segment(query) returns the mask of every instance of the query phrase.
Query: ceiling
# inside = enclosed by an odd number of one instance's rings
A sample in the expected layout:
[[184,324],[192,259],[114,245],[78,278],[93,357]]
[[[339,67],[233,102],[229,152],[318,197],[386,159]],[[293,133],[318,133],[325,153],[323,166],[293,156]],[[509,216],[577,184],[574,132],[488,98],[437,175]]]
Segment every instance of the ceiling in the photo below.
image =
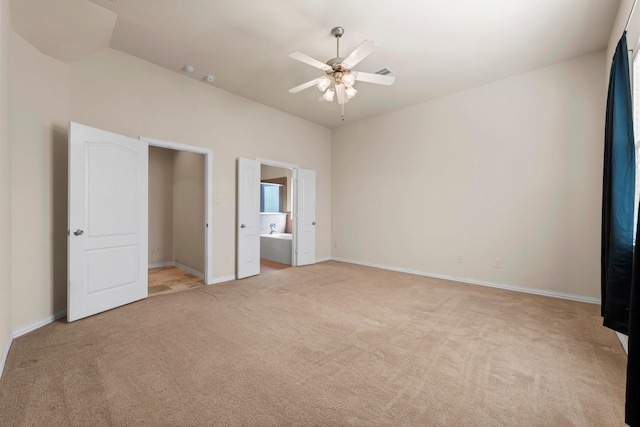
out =
[[[610,0],[306,0],[11,0],[11,12],[13,29],[44,53],[68,63],[108,46],[216,87],[330,128],[426,101],[605,48],[607,44],[620,1]],[[313,87],[292,95],[287,90],[322,75],[322,71],[287,57],[290,51],[299,51],[323,62],[335,57],[336,43],[330,32],[337,25],[346,29],[340,44],[341,57],[345,57],[365,39],[376,41],[378,48],[354,69],[372,73],[386,66],[396,73],[396,81],[391,87],[357,81],[358,94],[345,107],[345,122],[341,121],[340,105],[322,100],[320,91]],[[217,76],[213,84],[203,80],[206,73]],[[182,70],[185,65],[192,65],[196,71],[190,74]]]

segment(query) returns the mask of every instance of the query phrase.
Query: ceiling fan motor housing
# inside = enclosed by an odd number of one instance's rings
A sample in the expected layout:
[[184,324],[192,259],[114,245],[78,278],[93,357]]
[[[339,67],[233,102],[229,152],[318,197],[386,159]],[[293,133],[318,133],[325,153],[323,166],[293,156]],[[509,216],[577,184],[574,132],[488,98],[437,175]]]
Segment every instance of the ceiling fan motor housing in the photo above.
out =
[[333,74],[335,72],[341,72],[342,70],[342,61],[344,61],[344,58],[333,58],[326,62],[326,64],[330,66],[332,69],[325,72],[329,75]]

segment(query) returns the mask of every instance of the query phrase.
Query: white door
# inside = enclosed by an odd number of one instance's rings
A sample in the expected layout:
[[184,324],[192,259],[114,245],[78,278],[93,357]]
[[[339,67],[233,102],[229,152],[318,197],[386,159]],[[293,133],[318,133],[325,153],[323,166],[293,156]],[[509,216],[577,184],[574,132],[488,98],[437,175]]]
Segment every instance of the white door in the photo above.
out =
[[297,211],[297,225],[295,234],[297,255],[297,265],[300,266],[304,265],[315,264],[315,244],[316,236],[315,231],[316,221],[315,217],[316,213],[316,172],[312,170],[298,169],[297,176]]
[[146,142],[71,122],[69,126],[69,172],[68,285],[67,320],[70,322],[147,297],[148,291],[147,275],[148,261],[147,243],[148,185],[148,146]]
[[260,162],[239,157],[238,166],[238,186],[237,227],[237,278],[240,279],[260,274]]

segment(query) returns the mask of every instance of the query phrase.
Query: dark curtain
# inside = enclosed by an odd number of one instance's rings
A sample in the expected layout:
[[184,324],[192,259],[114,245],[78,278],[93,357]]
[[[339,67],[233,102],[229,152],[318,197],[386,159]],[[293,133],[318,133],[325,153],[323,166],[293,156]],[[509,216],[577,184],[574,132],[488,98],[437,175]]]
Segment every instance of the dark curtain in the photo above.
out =
[[[618,43],[611,68],[609,84],[606,116],[602,216],[602,260],[601,269],[602,304],[601,309],[605,326],[628,335],[628,351],[625,420],[630,426],[640,426],[640,372],[639,349],[636,339],[640,330],[640,253],[634,250],[632,237],[634,224],[635,160],[632,108],[632,97],[630,83],[628,52],[625,32]],[[636,233],[636,242],[640,242],[640,228]]]
[[634,200],[635,186],[635,157],[632,115],[632,103],[627,45],[625,32],[618,43],[611,68],[608,92],[605,133],[602,220],[601,284],[602,305],[601,310],[605,326],[622,333],[628,334],[633,258]]

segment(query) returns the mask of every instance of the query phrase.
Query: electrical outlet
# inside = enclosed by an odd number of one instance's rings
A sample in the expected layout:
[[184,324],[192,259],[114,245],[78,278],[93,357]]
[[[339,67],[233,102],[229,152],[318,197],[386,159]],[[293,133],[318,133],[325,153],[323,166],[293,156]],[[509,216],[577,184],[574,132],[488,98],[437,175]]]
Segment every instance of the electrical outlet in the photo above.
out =
[[156,247],[155,249],[155,253],[161,253],[161,247]]
[[336,248],[337,250],[338,245],[337,247],[337,242],[334,242],[333,246],[335,250]]
[[495,258],[494,261],[494,268],[501,268],[501,259],[499,258]]
[[463,257],[459,255],[458,257],[457,255],[457,262],[459,263],[463,263]]

